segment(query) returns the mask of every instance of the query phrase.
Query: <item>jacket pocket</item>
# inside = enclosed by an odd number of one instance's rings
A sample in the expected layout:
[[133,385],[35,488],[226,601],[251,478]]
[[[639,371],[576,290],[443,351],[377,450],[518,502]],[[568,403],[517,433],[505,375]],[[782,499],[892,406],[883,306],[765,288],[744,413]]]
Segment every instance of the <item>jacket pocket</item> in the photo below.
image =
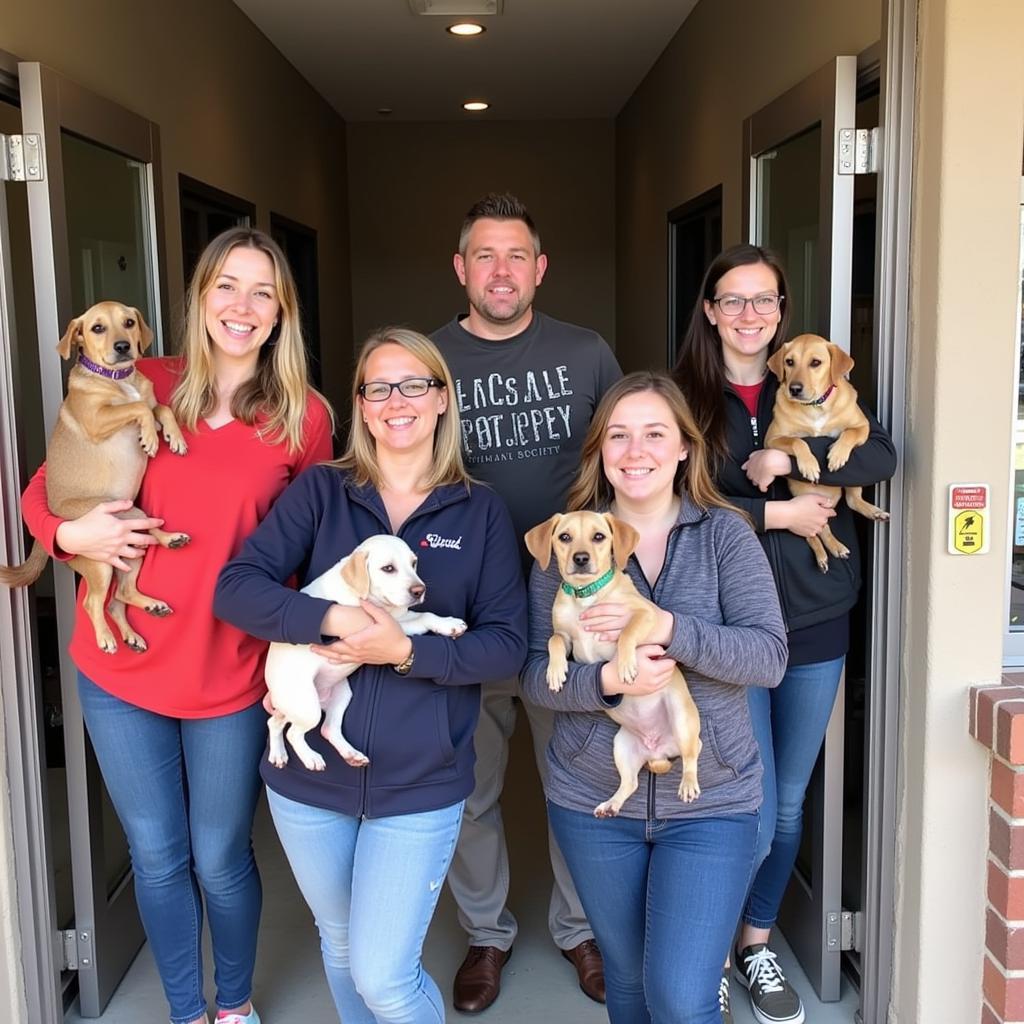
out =
[[702,789],[707,789],[736,780],[739,776],[742,765],[739,751],[725,749],[717,732],[715,719],[711,714],[701,713],[701,737],[703,744],[698,763],[698,778]]
[[557,715],[551,743],[551,752],[554,758],[565,767],[570,768],[587,750],[595,737],[600,721],[579,715]]
[[456,759],[456,752],[452,741],[448,710],[448,693],[446,689],[440,687],[434,698],[435,723],[439,748],[441,756],[441,762],[444,767],[454,766]]

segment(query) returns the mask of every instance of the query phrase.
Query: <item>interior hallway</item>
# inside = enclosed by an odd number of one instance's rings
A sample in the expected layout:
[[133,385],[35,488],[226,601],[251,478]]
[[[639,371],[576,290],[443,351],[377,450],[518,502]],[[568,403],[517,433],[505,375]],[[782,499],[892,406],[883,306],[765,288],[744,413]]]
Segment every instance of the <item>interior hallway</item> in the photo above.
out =
[[[578,988],[573,969],[555,950],[545,923],[550,882],[541,796],[523,717],[519,719],[507,781],[504,811],[509,826],[512,885],[511,904],[521,927],[511,960],[502,975],[502,992],[496,1003],[481,1015],[463,1015],[451,1008],[451,981],[465,951],[465,937],[457,922],[454,904],[446,887],[427,938],[424,963],[445,995],[449,1024],[479,1020],[487,1024],[599,1024],[608,1020],[604,1007],[589,1000]],[[302,901],[275,834],[265,802],[261,801],[256,824],[256,850],[264,887],[264,906],[254,999],[264,1024],[335,1024],[336,1017],[323,976],[318,941],[310,912]],[[166,1019],[164,998],[149,949],[144,946],[100,1019],[103,1024],[158,1024]],[[813,990],[782,939],[774,944],[785,972],[805,998],[807,1024],[852,1024],[857,1006],[857,993],[844,981],[842,1002],[822,1005],[813,998]],[[733,1010],[736,1024],[755,1024],[741,985],[733,981]],[[205,977],[207,993],[212,993],[212,962],[207,948]],[[65,1024],[89,1024],[77,1013],[77,1003],[65,1017]]]

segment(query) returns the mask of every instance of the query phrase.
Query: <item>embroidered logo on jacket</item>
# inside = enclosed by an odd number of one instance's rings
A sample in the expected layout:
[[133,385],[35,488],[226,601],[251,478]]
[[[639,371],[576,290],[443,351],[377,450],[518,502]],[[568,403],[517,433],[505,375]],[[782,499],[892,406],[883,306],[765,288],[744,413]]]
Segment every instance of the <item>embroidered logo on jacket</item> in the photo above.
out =
[[426,535],[419,545],[422,548],[429,548],[433,549],[444,548],[456,550],[461,550],[462,535],[456,538],[445,537],[438,534],[431,533]]

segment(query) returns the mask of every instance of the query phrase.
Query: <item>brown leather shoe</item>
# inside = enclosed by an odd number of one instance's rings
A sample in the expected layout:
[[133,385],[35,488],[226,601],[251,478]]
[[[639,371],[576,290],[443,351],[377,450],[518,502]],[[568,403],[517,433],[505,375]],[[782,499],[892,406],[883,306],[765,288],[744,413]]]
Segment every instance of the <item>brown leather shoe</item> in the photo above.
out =
[[590,939],[582,942],[573,948],[561,951],[562,956],[571,962],[576,969],[581,990],[594,1001],[601,1003],[606,1001],[603,961],[599,948],[594,940]]
[[455,976],[453,988],[453,1005],[456,1010],[466,1013],[478,1013],[490,1007],[499,995],[501,972],[511,955],[511,949],[506,951],[492,946],[471,946]]

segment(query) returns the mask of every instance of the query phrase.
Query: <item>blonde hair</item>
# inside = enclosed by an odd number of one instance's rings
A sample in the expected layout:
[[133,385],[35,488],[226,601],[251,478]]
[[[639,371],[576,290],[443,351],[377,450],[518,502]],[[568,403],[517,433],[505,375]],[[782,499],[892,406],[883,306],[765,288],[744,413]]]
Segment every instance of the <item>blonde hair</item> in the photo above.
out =
[[342,457],[329,464],[351,473],[353,481],[358,486],[370,484],[379,489],[382,481],[375,440],[359,412],[359,386],[364,383],[367,363],[373,352],[386,345],[393,344],[402,348],[425,366],[429,375],[442,380],[448,395],[448,408],[439,417],[435,428],[431,469],[419,485],[426,489],[448,484],[470,483],[471,479],[465,469],[462,455],[460,423],[456,406],[454,383],[449,369],[439,350],[431,340],[416,331],[398,327],[383,327],[372,332],[364,342],[359,354],[353,377],[351,425],[346,449]]
[[707,446],[685,399],[678,387],[667,374],[651,371],[639,371],[627,375],[612,385],[604,395],[593,417],[582,449],[580,468],[567,497],[568,511],[592,508],[605,508],[611,504],[614,493],[603,472],[601,449],[613,411],[621,400],[634,394],[653,393],[665,401],[688,449],[687,458],[679,463],[674,480],[674,491],[679,494],[685,493],[700,509],[721,508],[741,512],[728,502],[716,488],[710,471]]
[[263,417],[262,434],[269,444],[287,443],[290,451],[297,451],[301,445],[303,424],[310,393],[323,403],[333,423],[333,413],[328,402],[309,385],[306,351],[301,332],[298,297],[293,277],[284,253],[273,239],[264,232],[246,227],[233,227],[213,239],[200,255],[186,295],[186,312],[182,343],[184,370],[172,396],[172,408],[179,421],[195,432],[199,421],[216,409],[217,397],[212,346],[205,324],[205,303],[231,251],[240,246],[265,252],[272,264],[279,309],[277,325],[260,350],[255,374],[236,389],[231,399],[230,411],[234,417],[250,426]]

